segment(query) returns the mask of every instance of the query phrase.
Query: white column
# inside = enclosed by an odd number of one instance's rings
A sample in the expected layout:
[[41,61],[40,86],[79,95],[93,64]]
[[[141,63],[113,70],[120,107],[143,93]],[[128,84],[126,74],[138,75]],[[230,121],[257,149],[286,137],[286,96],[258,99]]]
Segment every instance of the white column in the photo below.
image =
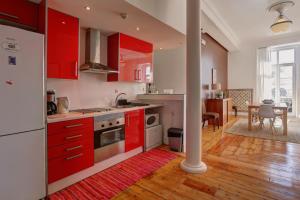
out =
[[201,40],[201,34],[200,19],[201,13],[200,4],[201,0],[187,0],[187,41],[187,105],[186,121],[187,125],[186,130],[186,159],[182,161],[181,168],[185,171],[189,173],[201,173],[206,172],[207,168],[206,164],[201,161],[202,153],[202,135],[201,120],[202,116],[201,109],[202,105],[201,94]]

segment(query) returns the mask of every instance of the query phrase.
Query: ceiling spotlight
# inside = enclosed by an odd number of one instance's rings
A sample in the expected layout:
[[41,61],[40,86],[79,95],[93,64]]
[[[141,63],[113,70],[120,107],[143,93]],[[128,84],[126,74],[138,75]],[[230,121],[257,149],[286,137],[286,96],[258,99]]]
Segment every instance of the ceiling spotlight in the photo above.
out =
[[272,12],[274,11],[279,13],[279,15],[276,19],[274,23],[273,23],[270,28],[274,33],[285,32],[289,30],[290,26],[293,22],[293,21],[287,18],[284,14],[288,7],[291,7],[295,5],[296,4],[292,1],[280,1],[278,2],[273,4],[269,7],[269,11]]
[[137,29],[135,30],[140,31],[140,28],[138,27],[135,28]]
[[163,50],[163,48],[161,47],[158,49]]
[[85,6],[85,9],[88,11],[92,10],[91,9],[91,7],[89,6]]

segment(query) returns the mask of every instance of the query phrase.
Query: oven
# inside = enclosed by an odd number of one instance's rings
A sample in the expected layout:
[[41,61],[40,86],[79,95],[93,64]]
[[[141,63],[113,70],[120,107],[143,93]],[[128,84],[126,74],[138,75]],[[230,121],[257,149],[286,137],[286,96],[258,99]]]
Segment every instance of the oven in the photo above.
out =
[[124,113],[115,113],[113,114],[109,114],[95,117],[94,120],[94,162],[96,163],[107,159],[121,153],[125,153],[125,129],[124,131],[125,126]]

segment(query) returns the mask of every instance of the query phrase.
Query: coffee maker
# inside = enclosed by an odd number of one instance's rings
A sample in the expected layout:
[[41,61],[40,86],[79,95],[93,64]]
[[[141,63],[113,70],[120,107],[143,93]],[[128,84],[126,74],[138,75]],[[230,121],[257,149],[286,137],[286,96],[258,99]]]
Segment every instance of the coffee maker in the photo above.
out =
[[48,90],[47,93],[47,115],[52,115],[57,113],[57,107],[55,103],[55,90]]

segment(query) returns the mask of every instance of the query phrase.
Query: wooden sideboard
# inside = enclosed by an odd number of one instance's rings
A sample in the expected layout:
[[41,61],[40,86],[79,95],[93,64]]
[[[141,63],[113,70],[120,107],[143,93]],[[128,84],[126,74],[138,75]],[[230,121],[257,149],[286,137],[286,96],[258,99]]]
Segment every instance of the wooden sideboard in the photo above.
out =
[[[222,126],[228,123],[229,121],[230,114],[232,111],[232,99],[230,98],[226,98],[224,99],[206,99],[206,111],[209,112],[214,112],[219,113],[220,117],[220,126]],[[209,122],[210,125],[213,122]]]

